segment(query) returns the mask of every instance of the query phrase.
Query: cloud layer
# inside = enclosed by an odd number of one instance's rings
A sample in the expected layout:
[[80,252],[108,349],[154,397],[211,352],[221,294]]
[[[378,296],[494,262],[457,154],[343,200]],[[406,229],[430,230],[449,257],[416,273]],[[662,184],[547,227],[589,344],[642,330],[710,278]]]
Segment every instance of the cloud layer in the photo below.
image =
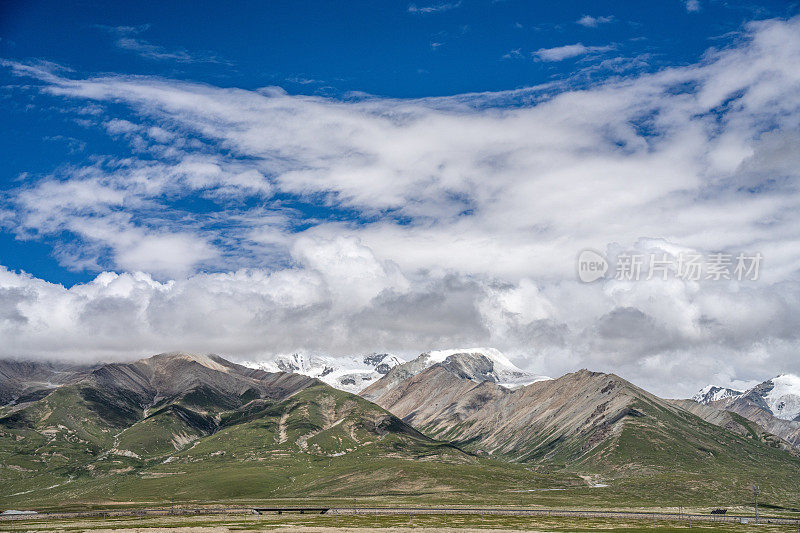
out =
[[[585,366],[618,372],[663,394],[684,395],[705,382],[763,378],[783,370],[797,370],[800,245],[800,149],[800,19],[751,23],[741,40],[722,50],[710,50],[701,63],[603,82],[578,90],[566,82],[529,90],[403,101],[360,95],[339,99],[289,95],[276,87],[250,91],[146,77],[107,76],[77,79],[45,65],[6,64],[19,75],[35,78],[38,98],[55,98],[86,122],[129,146],[128,158],[97,155],[83,166],[63,168],[5,193],[4,227],[21,239],[57,239],[56,256],[67,267],[107,270],[93,282],[66,288],[5,269],[0,272],[0,357],[128,358],[170,349],[209,351],[250,359],[296,350],[338,354],[384,350],[411,353],[422,349],[491,344],[508,352],[521,366],[553,375]],[[761,251],[765,262],[758,282],[608,281],[586,285],[576,281],[575,259],[583,248],[599,249],[613,258],[620,252]]]

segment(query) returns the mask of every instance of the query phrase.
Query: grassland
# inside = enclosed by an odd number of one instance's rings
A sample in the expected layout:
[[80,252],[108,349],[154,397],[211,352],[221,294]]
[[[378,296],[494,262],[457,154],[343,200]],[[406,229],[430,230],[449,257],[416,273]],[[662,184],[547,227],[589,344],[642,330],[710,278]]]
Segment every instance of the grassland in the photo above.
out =
[[764,533],[786,531],[788,526],[724,524],[652,520],[614,520],[594,518],[561,518],[476,515],[345,516],[307,515],[241,515],[220,516],[92,519],[62,520],[45,522],[41,520],[22,520],[0,524],[3,531],[90,531],[100,533],[104,531],[147,533],[222,533],[232,531],[283,531],[324,533],[343,532],[360,532],[379,529],[389,532],[489,532],[500,533],[506,531],[577,532],[600,531],[635,533],[656,531],[665,533],[674,531],[735,532]]
[[[630,416],[622,429],[576,461],[578,450],[568,447],[544,460],[517,462],[467,453],[449,444],[429,439],[367,400],[319,384],[300,391],[285,401],[253,400],[238,408],[210,403],[214,396],[205,392],[187,395],[143,413],[108,401],[99,406],[94,393],[67,386],[22,410],[0,413],[0,509],[71,510],[113,507],[147,507],[175,503],[179,505],[224,505],[433,506],[500,506],[634,510],[678,510],[708,513],[714,507],[749,513],[753,483],[759,484],[762,511],[787,516],[800,515],[800,460],[781,449],[725,431],[690,414],[643,401],[633,406],[642,416]],[[212,418],[219,425],[206,434],[203,425]]]

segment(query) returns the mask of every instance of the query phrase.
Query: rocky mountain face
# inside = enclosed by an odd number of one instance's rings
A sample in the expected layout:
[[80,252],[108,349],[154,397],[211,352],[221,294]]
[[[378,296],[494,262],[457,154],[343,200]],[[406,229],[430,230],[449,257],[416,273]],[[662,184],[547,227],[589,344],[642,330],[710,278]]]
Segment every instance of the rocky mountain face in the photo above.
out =
[[22,402],[34,400],[42,397],[49,391],[59,386],[81,378],[92,368],[87,365],[76,365],[47,362],[39,362],[8,360],[0,360],[0,406],[13,402]]
[[712,402],[730,398],[740,397],[743,393],[740,391],[724,387],[719,387],[711,385],[705,387],[692,397],[692,400],[702,404],[707,405]]
[[319,379],[335,388],[349,392],[356,393],[375,382],[388,373],[396,366],[402,364],[404,360],[395,355],[383,353],[373,353],[368,355],[338,358],[323,356],[308,356],[301,354],[281,355],[269,361],[261,362],[244,362],[245,366],[256,368],[271,372],[287,372],[296,373]]
[[546,380],[512,391],[492,381],[465,375],[464,367],[475,369],[476,358],[471,355],[455,354],[423,371],[401,380],[393,387],[382,387],[380,382],[361,393],[429,435],[450,439],[480,453],[507,456],[516,460],[530,460],[563,455],[575,458],[601,442],[605,434],[617,432],[616,424],[625,417],[636,416],[637,412],[631,407],[635,393],[616,377],[583,371],[554,380]]
[[763,382],[744,392],[734,390],[727,388],[710,385],[701,390],[692,399],[700,403],[707,404],[714,402],[724,402],[725,406],[732,405],[736,402],[764,410],[776,418],[783,420],[793,420],[800,421],[800,377],[790,374],[785,374]]
[[[785,374],[763,382],[744,392],[726,394],[724,388],[709,386],[702,390],[694,399],[719,411],[736,414],[756,424],[760,431],[776,436],[800,450],[800,378],[789,374]],[[702,394],[707,390],[710,394]]]
[[769,411],[772,415],[781,420],[796,421],[800,420],[800,377],[789,374],[785,374],[766,381],[747,391],[738,399]]
[[362,396],[374,401],[404,381],[435,365],[443,365],[461,378],[475,382],[489,382],[508,388],[514,388],[550,378],[523,371],[514,365],[500,351],[490,348],[476,348],[472,349],[457,349],[426,352],[411,361],[395,366],[379,381],[362,391]]
[[595,373],[583,370],[552,380],[544,380],[511,390],[491,380],[480,378],[487,373],[485,360],[468,354],[454,354],[420,372],[398,375],[402,366],[362,392],[362,396],[369,398],[431,437],[449,440],[469,451],[515,461],[581,465],[594,468],[649,467],[676,463],[676,457],[680,457],[682,469],[688,464],[701,465],[710,452],[732,463],[736,461],[738,440],[747,439],[754,446],[780,447],[780,439],[752,438],[750,428],[722,415],[711,422],[673,402],[661,399],[612,374]]
[[[306,398],[307,403],[318,405],[314,410],[308,405],[301,407],[308,420],[299,420],[299,427],[308,428],[308,432],[298,431],[290,446],[298,450],[309,449],[312,438],[337,424],[341,426],[337,431],[350,431],[356,426],[364,428],[375,440],[381,432],[396,433],[421,442],[430,441],[380,408],[355,396],[333,389],[313,378],[299,374],[280,372],[271,373],[238,365],[217,356],[180,353],[167,353],[126,364],[106,364],[90,370],[74,373],[64,384],[47,389],[42,397],[22,398],[0,410],[0,428],[32,432],[31,443],[44,436],[55,441],[77,439],[83,443],[78,460],[91,463],[111,455],[123,455],[140,458],[173,454],[190,444],[251,420],[271,416],[281,418],[281,406],[295,405],[302,392],[313,388],[315,392]],[[340,441],[336,452],[356,446],[352,431],[346,441]],[[278,433],[287,435],[276,440],[286,442],[294,432],[278,423]],[[351,405],[337,410],[336,403]]]
[[739,412],[722,407],[723,401],[704,404],[691,400],[671,400],[674,404],[689,412],[696,415],[713,424],[746,438],[758,440],[772,446],[780,448],[795,455],[799,454],[798,446],[800,442],[800,423],[781,421],[760,410],[745,415]]

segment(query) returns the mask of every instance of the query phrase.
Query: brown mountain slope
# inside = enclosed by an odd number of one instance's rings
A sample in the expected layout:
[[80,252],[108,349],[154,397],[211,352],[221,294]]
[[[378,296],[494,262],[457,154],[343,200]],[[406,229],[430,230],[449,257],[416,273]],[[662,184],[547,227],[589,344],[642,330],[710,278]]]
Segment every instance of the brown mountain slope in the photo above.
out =
[[110,436],[115,435],[112,448],[136,439],[149,430],[132,432],[130,428],[150,427],[150,433],[170,434],[170,438],[162,438],[148,453],[179,448],[203,436],[212,434],[219,428],[222,413],[238,409],[256,399],[283,400],[300,391],[318,383],[315,379],[295,374],[269,373],[240,366],[213,355],[193,355],[181,353],[167,353],[130,363],[112,363],[74,374],[63,385],[54,384],[42,394],[3,408],[0,424],[8,427],[35,428],[50,435],[68,437],[73,434],[90,445],[85,451],[90,456],[108,445]]
[[747,419],[761,427],[764,431],[776,436],[786,441],[795,447],[800,449],[800,422],[796,421],[783,420],[776,417],[769,411],[763,408],[759,403],[751,401],[747,396],[737,398],[730,398],[713,402],[708,406],[718,409],[737,414]]
[[25,402],[40,398],[56,387],[82,378],[91,370],[91,366],[61,363],[9,360],[0,360],[0,406],[13,402]]
[[474,463],[477,459],[446,443],[435,442],[386,411],[358,396],[333,388],[311,377],[280,372],[272,373],[242,367],[218,357],[171,352],[128,364],[106,364],[34,401],[0,407],[0,506],[30,505],[32,501],[119,501],[126,499],[167,501],[175,495],[187,499],[252,497],[282,497],[289,493],[325,495],[333,491],[348,493],[354,485],[361,494],[373,494],[385,485],[385,473],[367,480],[363,478],[380,465],[392,472],[416,471],[429,486],[438,484],[439,473],[446,467],[428,466],[428,461],[443,461],[445,465]]
[[[776,446],[796,455],[799,453],[796,449],[798,440],[800,436],[800,423],[780,420],[768,414],[764,416],[757,412],[746,416],[733,410],[725,410],[724,402],[715,402],[705,405],[692,400],[670,400],[673,404],[713,424],[746,438],[752,438],[768,444],[772,446]],[[787,436],[795,442],[786,439]],[[714,404],[722,403],[718,406]]]
[[[431,437],[450,440],[468,450],[516,461],[576,467],[586,471],[631,471],[642,472],[679,470],[685,472],[713,471],[726,472],[745,467],[758,468],[767,461],[791,461],[778,439],[751,438],[748,423],[735,420],[735,415],[718,414],[719,419],[709,422],[671,401],[661,399],[614,375],[581,370],[554,380],[539,382],[511,391],[492,383],[462,379],[442,364],[437,364],[421,373],[402,380],[391,388],[378,382],[361,393]],[[376,391],[385,391],[376,397]]]
[[[431,435],[452,440],[477,451],[524,460],[567,454],[578,457],[620,429],[623,418],[640,416],[633,406],[635,400],[650,395],[613,375],[595,373],[584,370],[553,380],[540,382],[515,390],[510,390],[489,382],[477,382],[460,378],[442,365],[435,365],[427,370],[403,381],[375,400],[377,404]],[[375,389],[384,388],[377,383],[362,393],[365,397],[371,397]]]

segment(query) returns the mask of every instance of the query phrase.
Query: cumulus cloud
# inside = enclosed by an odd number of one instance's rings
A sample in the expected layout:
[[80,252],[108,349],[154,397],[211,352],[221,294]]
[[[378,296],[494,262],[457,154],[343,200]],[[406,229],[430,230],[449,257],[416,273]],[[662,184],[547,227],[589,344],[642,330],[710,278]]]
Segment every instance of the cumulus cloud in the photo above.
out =
[[[5,192],[0,222],[20,239],[50,239],[64,264],[107,270],[93,281],[67,288],[8,269],[0,270],[0,357],[130,358],[168,349],[215,351],[234,358],[252,359],[295,350],[338,354],[383,350],[404,353],[463,345],[495,345],[528,369],[553,375],[583,367],[617,372],[662,394],[687,395],[710,380],[726,384],[797,370],[800,252],[797,141],[800,136],[800,19],[751,23],[740,40],[723,49],[709,51],[700,63],[610,80],[578,88],[567,82],[517,91],[410,100],[355,95],[345,100],[290,95],[276,87],[250,91],[146,77],[103,76],[81,79],[45,64],[6,64],[18,74],[38,79],[39,96],[101,107],[96,126],[131,147],[128,159],[97,157],[82,166],[66,167]],[[759,281],[612,280],[582,285],[575,276],[575,257],[584,248],[599,249],[613,261],[625,251],[710,253],[720,250],[762,252],[765,261]],[[186,207],[202,201],[202,211]]]

